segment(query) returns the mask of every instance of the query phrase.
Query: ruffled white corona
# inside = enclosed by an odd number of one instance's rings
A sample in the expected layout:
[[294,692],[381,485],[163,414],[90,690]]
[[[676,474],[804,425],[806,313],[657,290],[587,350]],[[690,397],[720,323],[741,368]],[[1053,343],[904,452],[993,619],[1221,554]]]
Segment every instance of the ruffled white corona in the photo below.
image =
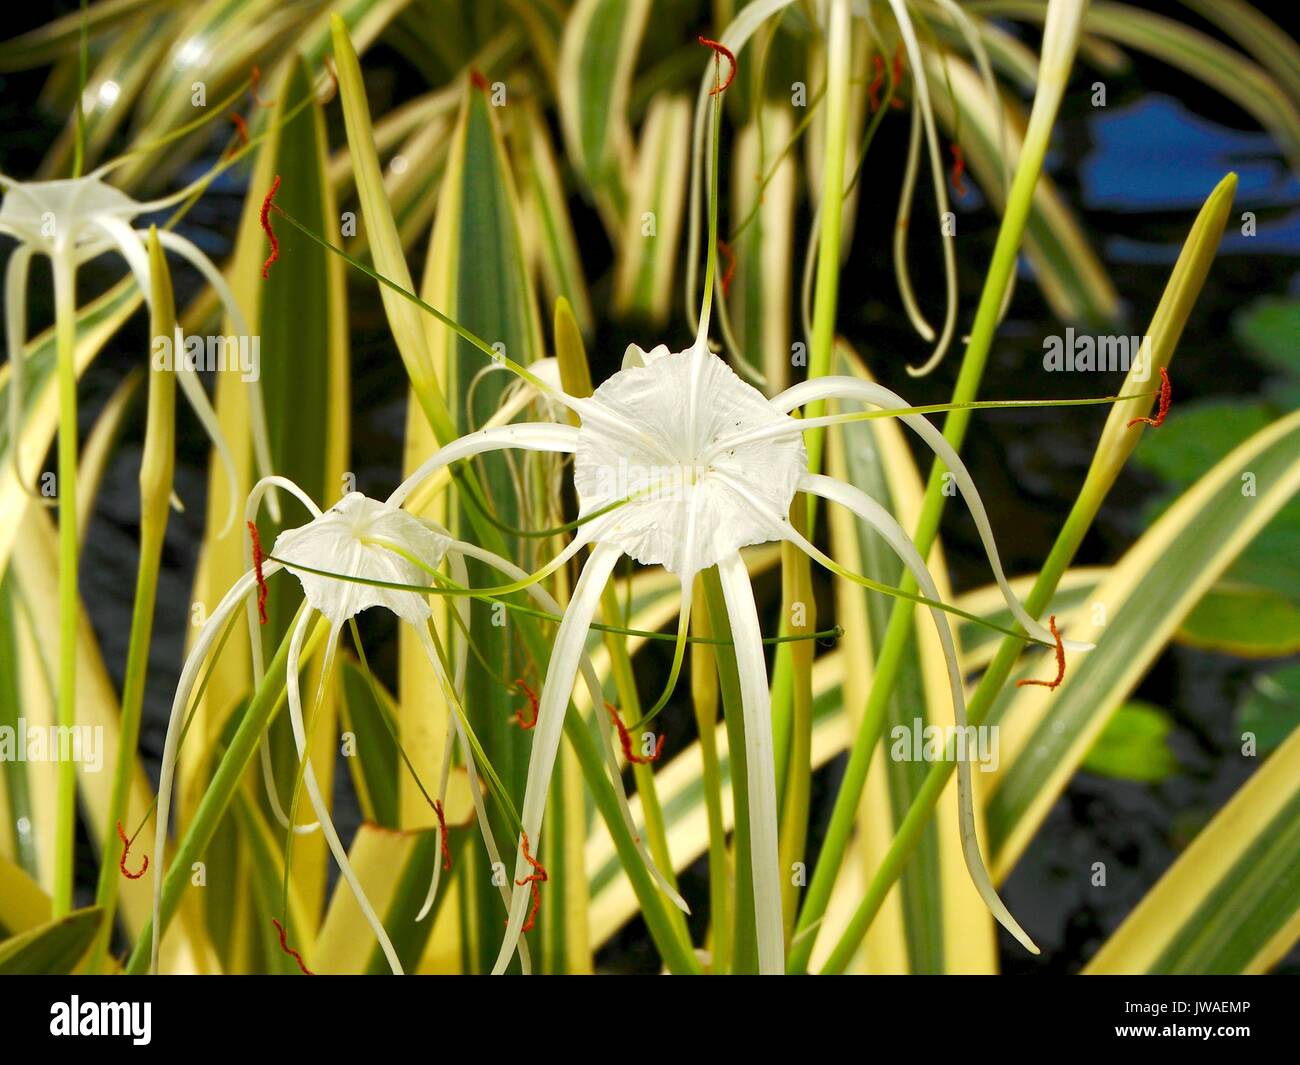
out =
[[[645,566],[658,564],[687,580],[744,547],[785,538],[788,511],[808,462],[795,419],[774,409],[758,390],[743,381],[721,360],[700,346],[673,355],[662,345],[647,353],[631,347],[625,367],[602,384],[581,408],[586,411],[574,459],[574,482],[582,517],[618,504],[597,539],[614,545]],[[724,441],[753,433],[772,435],[729,446]],[[599,407],[606,417],[590,417],[591,408]]]

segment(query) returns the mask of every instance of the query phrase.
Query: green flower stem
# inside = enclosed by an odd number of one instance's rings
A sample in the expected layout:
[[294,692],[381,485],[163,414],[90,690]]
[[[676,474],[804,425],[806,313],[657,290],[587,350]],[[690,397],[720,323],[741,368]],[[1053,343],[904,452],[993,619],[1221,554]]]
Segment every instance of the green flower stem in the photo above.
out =
[[[102,923],[89,962],[88,971],[93,974],[100,972],[111,938],[121,878],[114,842],[117,825],[127,817],[131,780],[134,772],[150,646],[160,560],[169,514],[174,469],[175,377],[171,370],[153,369],[150,378],[144,449],[139,477],[141,500],[140,544],[135,598],[120,716],[119,744],[111,799],[104,830],[96,903],[104,912]],[[153,290],[150,337],[171,336],[174,330],[174,309],[170,278],[161,246],[152,232],[148,246]]]
[[[59,414],[57,491],[59,516],[59,661],[57,695],[57,720],[61,729],[72,729],[76,723],[76,659],[79,606],[78,583],[78,534],[76,496],[78,436],[76,341],[75,265],[70,246],[53,257],[56,329]],[[62,759],[58,763],[52,916],[56,919],[70,912],[73,900],[76,820],[76,765],[71,759]]]
[[[787,944],[792,934],[798,909],[798,887],[792,874],[794,866],[805,861],[811,788],[813,704],[812,681],[813,644],[806,640],[787,647],[792,669],[790,686],[792,716],[780,829],[780,866],[783,872],[782,899]],[[815,627],[815,604],[811,582],[810,561],[804,552],[790,544],[783,544],[783,625],[788,625],[794,634],[810,633]],[[805,534],[806,512],[796,504],[791,509],[791,522],[798,532]]]
[[[998,322],[1004,295],[1013,273],[1051,133],[1077,43],[1078,24],[1054,27],[1051,17],[1081,6],[1068,0],[1054,0],[1049,15],[1039,87],[1002,222],[953,397],[956,404],[975,400]],[[909,599],[895,602],[875,668],[871,693],[855,737],[826,838],[797,925],[798,939],[789,959],[789,972],[805,971],[816,941],[815,927],[824,917],[850,838],[874,749],[883,729],[886,711],[912,630],[915,605]],[[936,459],[932,467],[914,541],[924,559],[935,541],[946,498],[943,492],[944,465]],[[973,412],[957,408],[945,420],[944,436],[959,450]],[[915,582],[907,573],[901,586],[915,591]],[[1049,64],[1048,47],[1055,48]]]
[[[816,285],[808,373],[809,379],[828,374],[832,361],[839,286],[845,162],[847,152],[849,97],[851,70],[851,27],[848,0],[833,0],[830,11],[825,96],[826,145],[824,150]],[[772,671],[772,725],[779,802],[783,802],[794,732],[793,720],[795,679],[790,647],[778,647]],[[819,429],[805,435],[809,470],[814,473],[820,470],[825,429]],[[806,503],[809,528],[815,528],[816,500],[810,495]],[[823,415],[825,403],[810,404],[805,415],[810,418]],[[787,633],[787,618],[782,618],[781,633]]]
[[[733,872],[729,860],[722,802],[722,777],[717,745],[717,717],[719,694],[714,652],[708,643],[694,646],[691,658],[691,689],[702,762],[702,773],[709,837],[708,853],[712,970],[716,974],[728,972],[731,964],[732,928],[731,924]],[[692,627],[698,635],[709,638],[708,607],[701,580],[696,579],[693,590]]]
[[674,975],[701,974],[701,965],[688,940],[679,936],[672,915],[676,910],[668,902],[652,877],[624,824],[615,789],[607,775],[605,758],[599,742],[580,715],[571,712],[566,715],[564,731],[577,757],[597,808],[609,829],[620,861],[632,885],[641,907],[641,915],[666,966]]
[[758,973],[756,918],[750,848],[750,824],[747,765],[740,681],[731,636],[730,622],[717,568],[711,566],[703,575],[709,627],[719,637],[728,638],[728,646],[718,646],[714,653],[727,733],[735,828],[733,925],[732,930],[732,973],[750,975]]
[[[810,343],[808,379],[824,376],[829,372],[833,353],[840,270],[845,160],[847,149],[851,71],[851,29],[848,0],[832,0],[827,34],[828,48],[826,77],[825,144],[820,205],[820,226],[812,337]],[[806,438],[810,472],[819,473],[823,448],[824,430],[817,430]],[[809,405],[805,415],[811,419],[824,413],[824,401]],[[808,497],[809,526],[815,525],[815,499]]]

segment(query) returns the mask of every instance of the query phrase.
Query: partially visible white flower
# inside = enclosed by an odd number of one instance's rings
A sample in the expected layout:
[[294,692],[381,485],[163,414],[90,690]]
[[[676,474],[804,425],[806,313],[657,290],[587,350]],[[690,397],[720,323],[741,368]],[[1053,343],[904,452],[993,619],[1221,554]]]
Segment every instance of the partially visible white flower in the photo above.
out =
[[[195,184],[165,199],[140,203],[104,180],[116,163],[110,163],[80,178],[21,182],[0,174],[0,232],[20,241],[8,262],[5,278],[6,339],[10,362],[9,412],[11,431],[16,433],[21,423],[25,375],[23,354],[26,342],[25,294],[32,255],[43,254],[54,264],[55,285],[74,284],[78,266],[113,250],[125,259],[146,302],[152,298],[149,259],[144,241],[148,230],[133,228],[137,218],[171,207],[194,193]],[[161,227],[157,232],[160,244],[189,262],[215,290],[238,335],[249,336],[248,326],[225,278],[203,251],[187,238]],[[178,356],[173,363],[180,385],[217,450],[231,484],[231,519],[236,493],[235,463],[212,406],[195,370]],[[271,472],[269,442],[260,385],[254,381],[251,397],[252,440],[258,468],[264,476]],[[14,448],[15,468],[20,485],[26,483],[17,465],[19,452]],[[272,513],[278,514],[278,502],[271,498]]]

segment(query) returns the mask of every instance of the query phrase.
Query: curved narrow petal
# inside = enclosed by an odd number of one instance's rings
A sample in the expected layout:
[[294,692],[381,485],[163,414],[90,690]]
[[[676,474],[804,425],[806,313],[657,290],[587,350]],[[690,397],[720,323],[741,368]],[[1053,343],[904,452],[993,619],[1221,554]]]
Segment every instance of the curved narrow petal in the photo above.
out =
[[[922,415],[902,414],[899,418],[921,437],[953,475],[956,484],[971,513],[997,583],[1012,614],[1031,636],[1053,645],[1056,641],[1047,628],[1030,616],[1013,592],[1005,575],[987,513],[974,482],[959,455],[935,425]],[[833,398],[858,400],[885,409],[910,406],[902,397],[881,385],[848,376],[827,376],[795,385],[772,400],[773,407],[783,412],[820,400]],[[1062,643],[1067,650],[1091,651],[1093,644],[1067,640]]]
[[[360,884],[332,822],[328,808],[320,791],[306,746],[306,739],[300,691],[299,666],[302,647],[308,626],[315,612],[309,606],[303,612],[291,635],[286,667],[286,678],[290,719],[296,746],[303,769],[303,782],[312,806],[343,879],[347,882],[365,919],[373,931],[394,975],[402,975],[402,966],[389,937]],[[337,626],[332,626],[327,639],[320,684],[325,684],[328,677],[339,635]]]
[[95,225],[109,238],[121,253],[136,280],[146,305],[150,304],[152,299],[152,287],[150,281],[150,270],[147,252],[140,239],[130,225],[121,219],[111,214],[95,215]]
[[[940,601],[940,593],[916,547],[893,516],[877,501],[855,487],[825,476],[809,474],[804,480],[804,490],[846,507],[881,535],[911,572],[925,595],[936,601]],[[977,835],[969,757],[959,757],[957,761],[960,834],[964,858],[973,883],[985,904],[996,919],[1032,954],[1040,951],[1011,914],[996,892],[981,856]],[[956,726],[959,735],[965,735],[967,723],[962,681],[955,643],[948,620],[942,610],[930,608],[946,661]]]
[[[290,830],[299,835],[311,834],[319,830],[319,822],[291,826],[280,799],[268,743],[265,737],[259,747],[261,775],[268,804],[275,819],[282,829]],[[287,478],[272,475],[261,479],[253,487],[245,501],[244,518],[246,522],[256,522],[261,501],[272,485],[286,489],[298,498],[314,517],[319,517],[321,513],[314,501],[298,486]],[[254,687],[260,684],[265,673],[263,649],[255,600],[250,596],[245,601],[246,620],[248,629]],[[246,571],[253,568],[250,537],[242,536],[243,561]]]
[[[282,488],[295,496],[315,519],[321,517],[321,510],[308,494],[290,479],[276,475],[271,475],[260,479],[251,489],[245,501],[243,517],[246,523],[251,522],[255,524],[258,518],[261,500],[272,486]],[[258,618],[254,603],[251,599],[247,602],[246,611],[251,650],[254,684],[260,683],[264,670],[264,659],[261,641],[258,637],[259,627]],[[245,570],[252,570],[253,564],[250,538],[246,536],[242,538],[242,553]]]
[[[226,279],[206,255],[188,239],[171,231],[161,229],[156,232],[161,245],[180,255],[196,268],[213,288],[234,325],[238,338],[251,337],[248,324]],[[251,433],[254,455],[259,473],[263,479],[273,474],[266,414],[259,374],[251,383],[250,408]],[[277,495],[270,493],[268,504],[273,519],[278,523],[281,519]]]
[[[483,799],[483,789],[480,785],[473,748],[458,710],[459,703],[458,692],[463,690],[463,674],[459,652],[457,664],[457,686],[454,690],[447,685],[447,679],[427,626],[418,626],[417,630],[422,645],[447,700],[449,718],[456,731],[465,763],[475,815],[492,868],[506,868],[493,833]],[[527,943],[521,935],[518,946],[522,973],[528,975],[531,971],[531,957]],[[512,900],[512,888],[504,883],[499,887],[504,909],[509,912]],[[451,564],[454,579],[463,582],[467,577],[463,563],[453,558]],[[468,622],[468,603],[457,604],[462,620]],[[430,889],[436,893],[436,886]]]
[[[454,679],[450,688],[445,682],[444,670],[431,640],[425,641],[425,628],[418,627],[422,645],[443,691],[447,704],[447,721],[442,759],[439,774],[438,801],[444,808],[449,784],[453,740],[456,735],[456,713],[452,703],[459,700],[464,687],[468,650],[464,640],[459,640],[455,652]],[[416,921],[422,921],[429,913],[436,898],[442,870],[442,862],[435,861],[430,884]],[[476,815],[481,801],[476,774],[472,767],[472,751],[464,744],[469,774],[474,791]],[[452,580],[464,586],[468,584],[468,575],[463,561],[451,558]],[[463,627],[467,632],[469,624],[469,604],[464,598],[456,598],[454,603]],[[485,820],[479,823],[490,836],[490,829]],[[509,907],[509,894],[505,893],[505,906]],[[444,830],[440,825],[437,830],[440,834]],[[496,850],[493,842],[489,850]]]
[[[949,211],[946,178],[930,96],[925,63],[905,0],[888,0],[895,17],[913,73],[915,99],[914,106],[919,108],[923,117],[938,217],[942,221]],[[907,372],[913,376],[922,376],[932,371],[942,359],[950,344],[955,331],[957,312],[957,276],[954,243],[955,238],[941,233],[946,291],[946,309],[943,330],[929,359],[920,367],[906,366]]]
[[918,173],[922,128],[921,110],[915,105],[912,110],[907,154],[893,237],[893,253],[896,282],[907,316],[917,333],[928,343],[933,342],[936,334],[926,319],[916,299],[908,264],[908,241],[912,205]]
[[259,756],[261,777],[266,798],[275,819],[281,828],[292,832],[296,835],[306,835],[313,834],[321,828],[319,822],[314,822],[291,825],[280,799],[271,758],[270,747],[267,738],[263,737],[259,745]]
[[232,526],[237,512],[238,478],[233,454],[221,428],[219,420],[196,371],[189,367],[183,352],[183,342],[178,324],[174,346],[175,356],[173,368],[181,388],[214,447],[225,471],[228,484],[229,499],[227,513],[217,537],[223,537]]
[[[249,570],[228,591],[201,629],[184,664],[170,711],[160,769],[153,860],[153,918],[151,960],[151,970],[156,973],[161,935],[161,909],[164,859],[175,769],[184,718],[194,686],[204,662],[232,613],[256,586],[256,574]],[[280,568],[277,563],[267,563],[262,571],[267,578]]]
[[[444,749],[439,773],[438,802],[441,808],[445,809],[450,773],[455,712],[449,707],[447,725],[444,738]],[[436,899],[443,869],[443,862],[435,858],[432,874],[425,898],[415,918],[417,923],[422,921],[428,916]],[[439,833],[439,848],[444,842],[441,837],[444,829],[441,824],[434,830]],[[472,786],[477,789],[477,785],[473,784],[474,774],[470,773]],[[467,754],[467,762],[472,759],[472,754]],[[508,908],[509,901],[507,895],[506,904]]]
[[8,396],[10,450],[16,479],[21,487],[28,490],[21,468],[21,428],[23,417],[22,402],[25,376],[26,312],[26,289],[32,252],[30,246],[19,244],[11,254],[6,268],[4,305],[5,311],[5,331],[10,369]]
[[522,423],[481,430],[464,436],[439,449],[393,491],[386,502],[393,506],[400,506],[413,490],[434,473],[454,462],[490,451],[513,448],[538,451],[567,453],[575,450],[578,443],[578,430],[573,426],[544,423]]
[[[613,545],[601,544],[596,546],[583,568],[556,636],[540,700],[527,777],[522,815],[523,830],[535,852],[541,847],[540,831],[553,769],[572,688],[590,624],[606,583],[622,551]],[[492,973],[499,974],[504,971],[519,939],[530,901],[529,890],[515,888],[507,930]],[[523,880],[530,872],[521,847],[517,847],[514,881]]]
[[784,972],[784,944],[780,882],[775,767],[772,733],[770,695],[760,626],[746,567],[738,553],[717,564],[731,627],[742,698],[750,816],[751,860],[760,974],[781,976]]
[[[584,651],[579,661],[579,670],[589,694],[602,740],[611,782],[614,787],[623,821],[645,865],[661,891],[682,912],[690,914],[689,906],[655,862],[642,835],[633,818],[614,743],[612,726],[607,715],[600,712],[604,699],[601,683],[589,656]],[[465,542],[454,542],[451,546],[454,567],[457,552],[492,566],[513,579],[521,579],[527,576],[523,569],[487,550]],[[564,612],[559,603],[541,585],[532,585],[526,590],[542,609],[550,613],[562,616]],[[461,583],[466,583],[459,577],[453,577]]]

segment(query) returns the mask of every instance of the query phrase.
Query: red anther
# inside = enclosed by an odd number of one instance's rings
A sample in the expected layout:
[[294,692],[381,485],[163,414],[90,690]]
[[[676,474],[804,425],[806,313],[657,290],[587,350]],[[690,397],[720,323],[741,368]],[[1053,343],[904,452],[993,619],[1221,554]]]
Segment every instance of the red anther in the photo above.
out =
[[1169,411],[1171,403],[1171,384],[1167,369],[1160,366],[1161,382],[1156,417],[1141,417],[1130,420],[1125,427],[1131,427],[1140,423],[1144,423],[1154,428],[1160,427],[1164,422]]
[[612,703],[606,703],[606,708],[617,730],[624,755],[628,762],[634,764],[647,764],[655,762],[660,758],[666,737],[662,732],[657,739],[654,755],[643,756],[636,753],[633,749],[632,738],[627,728],[622,721],[617,709]]
[[528,709],[531,713],[531,720],[525,718],[525,709],[520,709],[515,712],[512,719],[523,731],[531,730],[536,726],[539,713],[539,698],[536,692],[521,678],[516,678],[515,687],[521,690],[528,700]]
[[280,949],[287,955],[292,957],[297,963],[302,973],[306,975],[317,975],[306,966],[300,953],[287,945],[286,930],[278,920],[273,918],[273,923],[278,933]]
[[490,87],[489,83],[485,75],[476,68],[471,68],[470,73],[471,82],[479,91],[487,92]]
[[250,86],[249,90],[252,98],[258,105],[265,108],[269,108],[273,106],[273,102],[262,100],[258,94],[261,78],[260,66],[254,65],[251,70],[250,75]]
[[965,196],[966,189],[962,179],[966,168],[966,163],[962,147],[958,143],[954,142],[949,145],[953,160],[951,178],[955,192],[960,196]]
[[885,79],[885,66],[883,58],[878,54],[872,56],[874,76],[868,86],[869,112],[873,114],[879,109],[880,104],[877,94]]
[[1049,617],[1049,629],[1055,641],[1055,651],[1057,666],[1057,675],[1053,681],[1030,679],[1017,680],[1016,686],[1020,687],[1033,685],[1046,687],[1050,690],[1055,690],[1064,680],[1066,665],[1064,649],[1062,640],[1057,630],[1055,614]]
[[143,856],[141,868],[136,872],[132,873],[127,869],[126,864],[130,846],[130,841],[124,831],[122,824],[119,820],[116,824],[116,830],[123,847],[119,863],[119,868],[123,876],[131,880],[136,880],[141,878],[149,867],[149,856]]
[[264,625],[268,620],[266,605],[268,591],[263,572],[263,564],[265,557],[261,544],[258,530],[254,522],[248,521],[247,526],[251,542],[252,555],[258,590],[257,604],[260,623]]
[[270,190],[264,199],[260,211],[260,220],[261,226],[268,238],[271,248],[270,254],[264,263],[262,270],[263,279],[268,278],[270,266],[279,259],[279,243],[273,231],[270,219],[270,211],[273,205],[273,201],[282,180],[277,173]]
[[[905,55],[903,43],[900,41],[896,46],[892,67],[894,85],[895,89],[900,85],[904,71],[904,59]],[[892,100],[892,105],[896,110],[904,106],[901,99],[896,94]]]
[[530,854],[528,835],[521,831],[522,849],[523,857],[535,871],[521,880],[514,881],[519,886],[531,885],[532,905],[528,916],[521,929],[521,933],[527,933],[533,929],[541,901],[540,884],[548,881],[549,877],[545,868]]
[[447,828],[443,806],[441,800],[435,800],[433,805],[439,823],[440,833],[439,837],[444,871],[450,871],[452,864],[451,853],[447,836]]
[[733,81],[738,69],[737,61],[733,53],[724,45],[717,41],[699,35],[697,39],[699,43],[713,50],[717,56],[715,62],[720,63],[722,56],[728,60],[730,67],[727,78],[710,91],[710,95],[718,95],[727,89]]
[[249,140],[249,133],[246,121],[240,113],[236,112],[232,112],[229,117],[231,122],[233,123],[240,138],[241,146],[247,145]]
[[724,297],[729,296],[731,284],[733,280],[737,263],[734,251],[726,241],[719,239],[718,244],[718,250],[726,260],[726,265],[720,281]]

